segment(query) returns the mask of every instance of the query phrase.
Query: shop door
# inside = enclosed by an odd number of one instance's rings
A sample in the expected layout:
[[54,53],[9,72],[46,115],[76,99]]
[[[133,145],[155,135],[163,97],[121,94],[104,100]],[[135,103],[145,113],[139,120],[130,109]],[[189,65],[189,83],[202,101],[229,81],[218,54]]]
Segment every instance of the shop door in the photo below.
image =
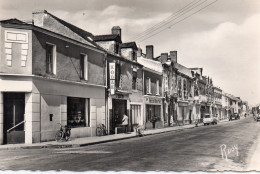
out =
[[117,127],[121,127],[123,116],[125,113],[127,116],[127,100],[123,100],[113,99],[112,107],[113,107],[112,124],[112,128],[111,133],[114,134],[115,132],[115,128]]
[[191,119],[192,115],[192,110],[190,110],[189,113],[189,124],[192,124],[192,117]]
[[25,103],[25,94],[23,93],[4,93],[4,144],[13,144],[24,143],[25,141],[24,123]]

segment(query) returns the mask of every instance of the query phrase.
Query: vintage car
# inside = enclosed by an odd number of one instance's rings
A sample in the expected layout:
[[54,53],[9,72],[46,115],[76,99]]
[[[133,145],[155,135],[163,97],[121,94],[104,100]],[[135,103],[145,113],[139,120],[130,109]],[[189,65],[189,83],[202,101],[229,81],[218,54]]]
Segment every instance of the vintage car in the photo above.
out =
[[235,113],[231,115],[229,119],[229,121],[235,120],[239,120],[240,118],[239,114],[237,113]]
[[209,114],[205,114],[204,118],[203,119],[204,126],[207,125],[213,124],[211,125],[217,124],[218,120],[217,121],[217,117],[214,116]]

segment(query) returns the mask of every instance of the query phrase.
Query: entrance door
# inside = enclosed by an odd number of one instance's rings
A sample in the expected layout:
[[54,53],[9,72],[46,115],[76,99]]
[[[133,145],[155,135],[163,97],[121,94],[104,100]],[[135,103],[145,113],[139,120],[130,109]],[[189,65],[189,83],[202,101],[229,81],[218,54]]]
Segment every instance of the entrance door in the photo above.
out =
[[189,124],[192,124],[192,117],[191,119],[192,115],[192,110],[190,110],[189,113]]
[[[24,121],[25,105],[25,94],[23,93],[4,93],[4,144],[11,144],[24,143],[25,141],[24,123],[22,123]],[[21,124],[18,126],[14,128],[13,127],[19,124],[20,122]]]
[[123,115],[126,114],[127,116],[127,100],[125,100],[113,99],[112,107],[113,107],[112,123],[111,132],[113,134],[115,133],[115,129],[116,127],[120,127],[122,123]]

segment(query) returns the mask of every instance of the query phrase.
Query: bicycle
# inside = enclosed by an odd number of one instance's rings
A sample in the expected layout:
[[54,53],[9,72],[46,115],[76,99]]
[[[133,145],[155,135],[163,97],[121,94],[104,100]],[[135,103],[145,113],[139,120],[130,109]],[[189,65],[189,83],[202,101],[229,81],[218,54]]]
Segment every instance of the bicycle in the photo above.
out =
[[70,139],[71,131],[70,133],[71,128],[69,126],[65,125],[64,128],[60,123],[56,123],[60,125],[60,130],[56,133],[55,138],[56,141],[62,141],[60,140],[64,141],[62,140],[68,141]]
[[106,128],[104,124],[101,124],[97,126],[97,136],[102,136],[107,135],[107,131]]
[[138,125],[135,127],[136,136],[144,136],[144,130],[142,126]]

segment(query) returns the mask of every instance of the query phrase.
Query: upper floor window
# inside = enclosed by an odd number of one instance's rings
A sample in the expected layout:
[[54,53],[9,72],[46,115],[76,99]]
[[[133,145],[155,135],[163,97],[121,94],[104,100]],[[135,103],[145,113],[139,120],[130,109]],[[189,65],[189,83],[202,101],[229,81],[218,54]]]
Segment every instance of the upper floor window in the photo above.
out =
[[146,94],[151,94],[151,78],[147,78],[146,81]]
[[135,72],[133,71],[132,85],[132,89],[135,90],[137,89],[137,72]]
[[88,80],[88,56],[84,54],[80,54],[80,78],[86,80]]
[[159,80],[157,80],[156,83],[156,95],[160,95],[160,89]]
[[52,74],[56,74],[56,45],[51,44],[47,43],[46,46],[46,72]]
[[120,63],[117,63],[116,66],[116,72],[115,77],[116,75],[115,79],[116,77],[115,81],[116,79],[115,83],[116,81],[116,88],[121,88],[122,86],[121,81],[122,83],[121,79],[122,77],[121,72],[121,68]]
[[168,78],[169,77],[165,76],[165,91],[168,91]]

